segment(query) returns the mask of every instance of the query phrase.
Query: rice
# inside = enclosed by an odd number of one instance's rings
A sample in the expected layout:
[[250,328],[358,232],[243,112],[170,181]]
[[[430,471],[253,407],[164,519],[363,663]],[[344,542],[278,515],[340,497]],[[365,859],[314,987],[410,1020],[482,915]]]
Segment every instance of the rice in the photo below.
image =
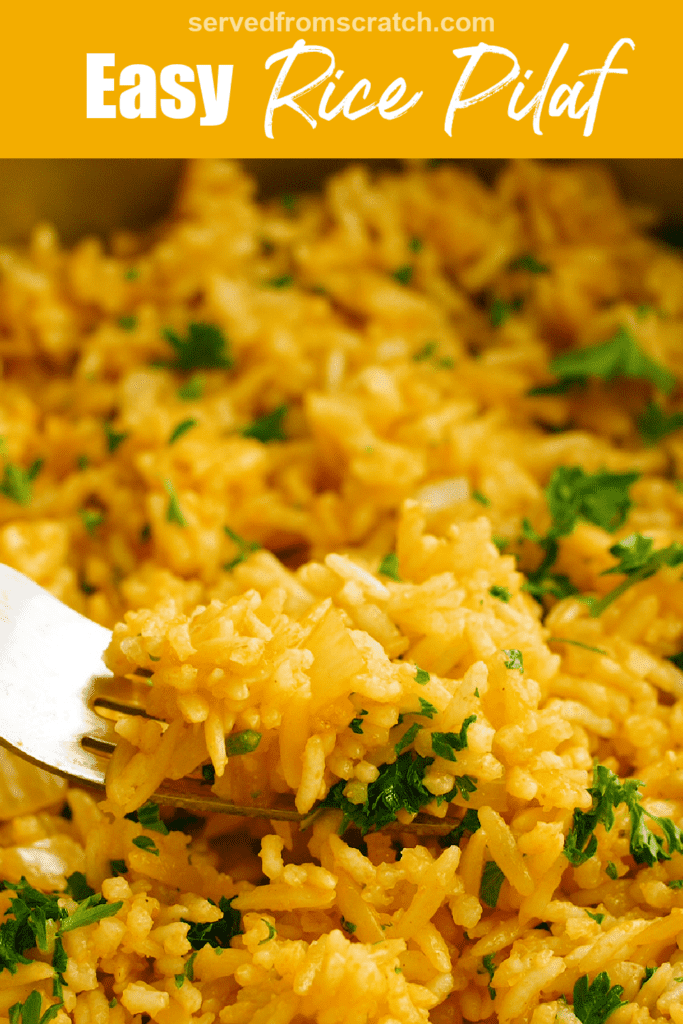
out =
[[[235,163],[201,162],[190,167],[172,218],[147,238],[118,234],[108,249],[92,238],[65,252],[50,227],[37,227],[27,252],[0,251],[0,437],[0,558],[114,632],[105,660],[116,675],[141,682],[149,718],[122,717],[103,800],[3,753],[0,760],[0,967],[0,1019],[31,1024],[30,998],[60,1024],[445,1024],[496,1019],[505,1024],[683,1023],[683,786],[683,588],[678,545],[683,543],[683,456],[675,380],[683,375],[683,265],[678,255],[644,235],[644,215],[625,206],[602,168],[511,163],[491,188],[453,166],[410,166],[401,174],[378,176],[354,166],[295,203],[256,203],[253,184]],[[296,809],[305,823],[215,814],[201,817],[145,806],[164,780],[191,776],[236,805]],[[555,367],[570,353],[589,353],[610,340],[637,352],[636,362],[547,391]],[[39,905],[27,886],[59,897],[45,926],[21,942],[12,931],[23,900]],[[660,562],[629,577],[609,572],[625,552],[649,543]],[[558,526],[574,499],[564,487],[579,467],[588,487],[569,527]],[[598,778],[628,794],[595,819]],[[618,488],[614,516],[605,518],[603,485]],[[582,823],[595,822],[572,853]]]

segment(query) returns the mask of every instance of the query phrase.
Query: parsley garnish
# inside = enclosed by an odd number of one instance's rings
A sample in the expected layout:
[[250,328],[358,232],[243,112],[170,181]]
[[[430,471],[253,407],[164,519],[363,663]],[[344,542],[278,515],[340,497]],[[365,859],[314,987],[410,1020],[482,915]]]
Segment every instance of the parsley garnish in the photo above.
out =
[[412,359],[417,362],[428,360],[435,354],[437,347],[437,342],[432,340],[425,343],[423,347],[413,354]]
[[104,521],[104,514],[101,510],[84,509],[79,510],[79,515],[84,527],[89,535],[93,536],[97,527]]
[[174,523],[183,528],[187,526],[187,522],[180,508],[179,501],[173,485],[169,479],[165,479],[163,483],[169,498],[166,515],[167,522]]
[[14,502],[23,506],[30,504],[32,497],[32,483],[42,468],[43,460],[38,458],[25,470],[11,463],[5,463],[2,479],[0,481],[0,492]]
[[471,497],[485,507],[489,507],[491,503],[490,499],[483,494],[480,490],[476,489],[471,492]]
[[183,972],[175,975],[175,983],[177,988],[183,987],[182,986],[186,977],[190,982],[194,981],[194,962],[198,952],[196,949],[190,956],[184,965]]
[[411,282],[414,270],[411,265],[403,265],[392,272],[391,277],[401,285],[406,286]]
[[458,733],[448,732],[449,733],[435,732],[431,734],[432,751],[439,756],[450,761],[456,761],[455,752],[464,750],[468,746],[467,733],[469,726],[476,721],[476,715],[470,715],[464,721]]
[[113,454],[128,436],[128,432],[116,432],[112,426],[111,421],[105,420],[103,423],[103,428],[107,444],[108,453]]
[[[594,832],[597,824],[602,824],[606,831],[611,831],[615,818],[614,810],[622,803],[626,805],[630,819],[630,852],[636,863],[651,866],[659,861],[670,860],[673,852],[683,852],[683,833],[670,818],[658,817],[641,806],[639,790],[644,784],[640,779],[627,779],[622,783],[614,773],[603,764],[594,766],[593,785],[588,789],[593,801],[592,809],[585,812],[575,808],[571,829],[565,839],[564,854],[573,866],[580,866],[597,852],[598,842]],[[647,826],[646,818],[658,824],[663,834],[656,834]],[[616,868],[612,863],[607,872],[610,877],[616,877]]]
[[137,325],[137,320],[136,316],[132,315],[124,315],[119,317],[118,324],[122,329],[128,331],[132,331]]
[[399,573],[399,563],[397,553],[389,553],[382,558],[378,569],[378,573],[387,577],[397,582],[402,582]]
[[115,859],[110,861],[110,868],[113,877],[117,877],[120,875],[126,874],[128,870],[124,859]]
[[495,999],[496,995],[496,990],[491,986],[490,981],[492,983],[496,967],[494,963],[494,954],[488,954],[482,957],[482,964],[489,976],[489,983],[487,987],[491,999]]
[[592,646],[579,641],[567,638],[557,637],[552,636],[548,638],[548,643],[563,643],[572,645],[591,652],[606,655],[607,651],[601,648]]
[[590,911],[586,910],[587,915],[597,923],[601,925],[604,919],[605,915],[602,913],[593,913]]
[[28,996],[23,1004],[18,1002],[9,1007],[8,1014],[10,1024],[30,1024],[48,1024],[58,1013],[62,1005],[61,1002],[51,1005],[41,1016],[40,1011],[42,1003],[42,997],[40,992],[34,989]]
[[[341,780],[332,787],[320,806],[340,809],[343,813],[340,835],[353,821],[364,835],[372,829],[378,829],[397,820],[397,812],[402,809],[414,814],[435,798],[424,786],[424,775],[435,759],[418,755],[411,751],[406,751],[400,755],[394,763],[380,766],[378,778],[367,786],[367,798],[363,804],[353,803],[344,796],[344,790],[347,784],[346,780]],[[439,802],[451,800],[460,792],[465,798],[477,788],[474,782],[468,775],[454,780],[454,788],[447,794],[435,799]]]
[[275,441],[286,441],[287,439],[282,426],[284,418],[287,412],[287,404],[282,404],[269,413],[263,415],[255,420],[241,431],[243,437],[256,439],[262,443],[267,443]]
[[650,401],[641,415],[637,418],[637,425],[642,438],[648,446],[656,444],[669,434],[683,427],[683,412],[675,412],[669,415],[655,401]]
[[358,717],[353,719],[350,723],[350,730],[356,734],[363,734],[362,723],[362,718]]
[[416,670],[415,681],[420,685],[426,685],[429,681],[430,677],[430,673],[416,666]]
[[174,443],[188,431],[197,425],[197,419],[189,418],[178,423],[169,436],[168,443],[170,445]]
[[264,918],[261,919],[267,925],[269,933],[265,939],[259,941],[258,945],[264,944],[271,940],[277,933],[276,928],[269,922]]
[[78,456],[77,461],[77,467],[80,471],[84,471],[88,467],[89,463],[89,459],[87,455],[83,454]]
[[424,717],[431,719],[438,713],[438,709],[428,701],[421,697],[419,698],[420,706],[420,710],[419,714]]
[[540,262],[531,254],[523,254],[511,261],[508,266],[509,271],[516,271],[523,270],[535,274],[550,272],[550,267],[546,264]]
[[230,756],[235,756],[247,754],[256,750],[261,740],[261,733],[250,729],[234,733],[226,737],[225,743],[226,753]]
[[422,251],[423,247],[423,241],[418,237],[414,236],[410,238],[408,243],[408,247],[410,251],[416,254]]
[[499,535],[492,535],[491,540],[498,550],[500,554],[503,554],[505,550],[510,544],[510,540],[506,538]]
[[357,930],[357,926],[355,923],[348,921],[342,916],[341,921],[342,928],[350,934],[354,934]]
[[641,983],[640,987],[642,987],[656,972],[658,968],[655,966],[645,968],[644,974]]
[[[216,922],[183,922],[191,925],[186,936],[193,949],[200,950],[207,943],[216,948],[227,948],[232,938],[242,933],[240,912],[231,907],[231,905],[236,896],[229,900],[225,897],[221,897],[218,906],[224,916]],[[208,901],[214,905],[213,900]]]
[[139,277],[139,270],[135,268],[130,268],[124,272],[124,279],[131,282],[136,281]]
[[284,289],[292,286],[294,279],[289,273],[266,280],[265,285],[277,289]]
[[517,649],[503,649],[503,654],[507,656],[504,662],[506,669],[519,670],[521,674],[524,672],[523,663],[523,656],[521,651]]
[[177,394],[180,399],[186,401],[196,400],[202,397],[206,382],[205,376],[197,373],[191,376],[185,384],[178,388]]
[[215,767],[211,764],[203,765],[201,770],[204,783],[212,786],[215,782]]
[[90,896],[94,895],[94,891],[87,883],[85,876],[82,872],[76,871],[66,878],[67,885],[66,890],[73,899],[77,901],[83,900]]
[[631,586],[648,578],[665,566],[675,567],[683,563],[683,545],[675,541],[665,548],[653,551],[653,539],[640,534],[634,533],[611,547],[609,552],[619,559],[619,563],[601,574],[624,573],[627,578],[601,599],[590,598],[586,599],[593,617],[597,617],[617,598]]
[[95,923],[104,918],[115,915],[123,905],[122,901],[114,903],[105,903],[101,894],[93,894],[82,901],[74,912],[63,920],[60,929],[61,933]]
[[489,588],[489,594],[494,597],[507,603],[511,600],[511,594],[508,588],[498,585],[494,585]]
[[587,974],[580,977],[574,985],[573,994],[573,1007],[575,1016],[584,1024],[603,1024],[612,1013],[620,1007],[628,1004],[620,999],[624,987],[617,985],[610,987],[610,976],[605,972],[601,972],[595,978],[593,982],[589,985]]
[[164,835],[168,835],[169,831],[164,822],[160,820],[159,813],[159,805],[149,800],[134,813],[137,820],[143,828],[149,831],[156,831]]
[[495,861],[487,861],[484,865],[480,887],[480,897],[490,908],[495,908],[499,897],[501,887],[505,878],[504,874]]
[[394,748],[396,753],[399,754],[408,746],[413,742],[418,732],[421,730],[422,726],[418,723],[413,723],[408,729],[397,743],[396,743]]
[[236,555],[231,561],[224,564],[222,568],[226,571],[230,571],[243,562],[253,552],[260,549],[261,545],[254,541],[247,541],[241,537],[227,526],[222,527],[227,536],[231,539],[238,549]]
[[649,381],[665,394],[669,394],[675,386],[676,378],[668,369],[655,362],[641,350],[631,333],[621,325],[614,336],[605,342],[557,356],[550,362],[550,371],[560,378],[560,383],[568,382],[572,383],[585,381],[589,377],[598,377],[608,382],[618,376]]
[[162,333],[173,349],[176,356],[175,361],[156,361],[154,365],[163,366],[181,371],[191,371],[199,369],[230,369],[234,364],[229,351],[229,345],[221,329],[216,325],[201,323],[189,323],[187,337],[182,339],[172,328],[166,328]]
[[294,214],[296,205],[296,197],[291,194],[287,193],[281,195],[280,200],[282,205],[287,214],[292,215]]
[[480,823],[477,811],[470,807],[465,813],[459,824],[449,833],[445,836],[440,838],[439,842],[442,847],[447,847],[459,844],[466,833],[472,834],[480,828]]
[[159,856],[160,852],[154,841],[151,837],[141,835],[134,838],[132,840],[133,845],[146,852],[148,852],[155,856]]
[[514,298],[510,302],[496,296],[492,301],[489,313],[490,322],[493,327],[499,327],[506,323],[513,313],[521,309],[523,302],[522,298]]
[[675,879],[667,882],[667,886],[673,890],[678,890],[683,889],[683,879]]

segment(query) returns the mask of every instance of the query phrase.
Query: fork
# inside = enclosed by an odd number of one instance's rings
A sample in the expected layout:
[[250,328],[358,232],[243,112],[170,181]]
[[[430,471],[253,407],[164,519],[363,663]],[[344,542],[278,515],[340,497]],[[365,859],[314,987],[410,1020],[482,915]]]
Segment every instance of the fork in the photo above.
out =
[[[101,658],[112,637],[111,631],[75,612],[29,578],[0,563],[0,743],[41,768],[88,787],[104,788],[107,761],[116,746],[115,722],[125,715],[140,715],[150,719],[143,706],[145,675],[114,677]],[[230,804],[210,791],[201,776],[191,775],[181,780],[166,780],[151,799],[202,814],[211,812],[294,822],[305,828],[315,816],[315,811],[303,816],[293,808]],[[418,835],[446,835],[456,823],[452,820],[416,820],[406,825],[398,823],[386,827],[388,831],[408,831]]]

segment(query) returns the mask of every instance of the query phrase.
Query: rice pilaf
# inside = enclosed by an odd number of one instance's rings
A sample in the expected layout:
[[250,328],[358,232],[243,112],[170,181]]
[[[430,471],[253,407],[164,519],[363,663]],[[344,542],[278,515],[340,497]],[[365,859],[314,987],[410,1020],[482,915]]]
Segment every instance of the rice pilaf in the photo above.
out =
[[[0,1023],[56,1024],[453,1024],[496,1019],[506,1024],[683,1024],[683,434],[683,261],[644,233],[648,215],[623,204],[604,168],[515,163],[491,187],[454,166],[415,166],[382,177],[352,166],[328,182],[324,192],[257,203],[254,184],[235,163],[191,164],[172,218],[147,238],[120,233],[108,249],[92,238],[64,251],[49,227],[36,228],[27,253],[0,250],[0,558],[114,633],[105,659],[114,673],[146,679],[145,707],[154,718],[122,717],[103,802],[0,751]],[[234,803],[295,807],[306,823],[184,814],[149,802],[162,780],[193,775]]]

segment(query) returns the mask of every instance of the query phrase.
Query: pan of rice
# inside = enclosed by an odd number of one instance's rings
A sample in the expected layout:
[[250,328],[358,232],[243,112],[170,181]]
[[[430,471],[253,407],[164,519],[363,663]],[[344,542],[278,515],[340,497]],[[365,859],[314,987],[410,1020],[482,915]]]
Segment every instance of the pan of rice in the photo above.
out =
[[[113,633],[105,659],[117,679],[137,680],[146,714],[120,716],[104,794],[62,781],[0,749],[0,1024],[457,1024],[490,1020],[508,1024],[683,1024],[683,259],[651,234],[652,214],[624,202],[605,167],[513,162],[491,184],[454,165],[411,164],[399,171],[349,165],[313,192],[256,199],[256,184],[239,164],[206,161],[188,166],[170,217],[148,231],[62,246],[52,227],[37,225],[27,247],[0,249],[0,559]],[[262,815],[190,814],[152,799],[162,783],[188,781]]]

